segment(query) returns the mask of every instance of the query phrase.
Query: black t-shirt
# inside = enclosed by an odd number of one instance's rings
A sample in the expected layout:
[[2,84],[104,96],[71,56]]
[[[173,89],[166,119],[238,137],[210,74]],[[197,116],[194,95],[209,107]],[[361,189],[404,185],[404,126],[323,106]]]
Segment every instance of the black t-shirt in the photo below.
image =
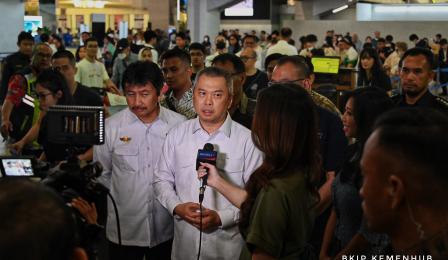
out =
[[339,116],[319,106],[316,106],[317,111],[319,120],[319,137],[322,161],[323,161],[323,167],[325,171],[338,171],[342,164],[344,159],[344,152],[346,149],[348,141],[344,134],[342,122]]
[[406,103],[406,99],[405,95],[397,95],[392,97],[392,101],[396,104],[397,107],[427,107],[435,109],[443,113],[448,113],[448,101],[441,97],[435,96],[430,93],[428,89],[425,94],[422,96],[420,98],[415,104],[411,105]]
[[239,123],[249,129],[251,129],[252,124],[253,116],[249,114],[242,114],[238,108],[231,116],[232,120],[238,123]]
[[[348,143],[348,141],[344,134],[342,122],[339,116],[328,110],[316,105],[319,127],[320,154],[321,154],[323,169],[325,173],[322,174],[320,182],[320,186],[324,184],[326,180],[326,172],[330,171],[334,171],[337,173],[343,164]],[[328,207],[322,214],[316,217],[310,242],[314,247],[319,249],[321,246],[326,224],[331,212],[331,207]]]
[[193,85],[194,85],[197,73],[192,73],[191,77],[191,81]]
[[266,73],[257,69],[257,71],[254,75],[245,77],[247,78],[243,86],[243,90],[247,97],[251,99],[256,99],[257,97],[258,92],[264,88],[266,88],[268,84],[268,78]]
[[85,86],[79,83],[78,82],[77,87],[77,88],[74,94],[73,93],[74,104],[78,106],[103,106],[103,102],[100,96],[94,91],[88,87]]

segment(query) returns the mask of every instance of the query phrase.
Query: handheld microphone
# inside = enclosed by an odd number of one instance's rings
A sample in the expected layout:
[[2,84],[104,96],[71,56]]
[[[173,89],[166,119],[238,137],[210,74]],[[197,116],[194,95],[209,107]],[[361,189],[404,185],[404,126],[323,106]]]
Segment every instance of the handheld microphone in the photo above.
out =
[[[200,167],[200,163],[208,163],[214,165],[216,165],[217,153],[214,149],[213,145],[209,143],[206,143],[203,149],[199,149],[198,151],[196,163],[196,171]],[[201,178],[201,183],[199,191],[199,202],[202,203],[204,196],[205,189],[207,184],[207,180],[208,176],[206,175]]]

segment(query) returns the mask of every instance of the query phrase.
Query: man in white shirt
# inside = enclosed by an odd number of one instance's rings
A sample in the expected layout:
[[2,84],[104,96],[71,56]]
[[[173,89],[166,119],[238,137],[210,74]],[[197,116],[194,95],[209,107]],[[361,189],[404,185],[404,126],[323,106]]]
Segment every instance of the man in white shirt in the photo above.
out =
[[[196,176],[196,158],[198,149],[203,149],[205,143],[211,143],[218,153],[216,165],[223,175],[235,185],[243,187],[253,172],[262,163],[262,154],[253,144],[250,131],[232,120],[227,111],[231,107],[232,99],[232,80],[231,75],[219,68],[209,67],[199,72],[193,95],[194,107],[198,114],[198,118],[187,121],[172,129],[167,136],[155,174],[154,189],[161,204],[175,217],[174,224],[174,237],[172,259],[176,260],[180,259],[184,260],[197,259],[199,243],[199,228],[200,218],[198,196],[200,182]],[[239,217],[239,210],[235,207],[222,195],[211,189],[207,189],[204,193],[202,226],[204,231],[202,240],[201,259],[226,259],[231,260],[238,259],[244,242],[236,225]]]
[[108,187],[116,202],[120,221],[122,246],[118,246],[119,240],[117,233],[116,219],[112,203],[108,200],[108,212],[106,233],[109,241],[109,253],[110,259],[142,260],[144,255],[147,259],[170,259],[173,225],[170,213],[156,200],[152,186],[155,166],[159,158],[163,143],[168,132],[173,126],[185,120],[185,117],[160,106],[158,100],[163,83],[163,75],[156,63],[142,62],[138,61],[129,65],[123,76],[124,87],[128,108],[114,115],[106,121],[105,145],[94,146],[94,161],[100,162],[104,169],[100,180]]
[[76,81],[86,86],[90,87],[103,96],[105,90],[118,94],[120,93],[115,85],[109,77],[105,68],[104,64],[95,59],[98,51],[98,44],[97,40],[93,38],[90,38],[85,41],[86,51],[86,57],[79,62],[77,66],[77,72],[75,77]]
[[356,66],[358,59],[358,54],[354,47],[353,46],[350,39],[345,37],[338,39],[338,47],[339,49],[338,54],[341,58],[341,65],[342,67],[353,68]]
[[153,31],[145,31],[144,34],[144,39],[145,41],[144,46],[147,47],[151,48],[152,58],[153,62],[158,64],[158,53],[156,49],[155,50],[155,46],[157,43],[157,36],[155,32]]
[[266,55],[266,57],[274,53],[279,53],[285,55],[291,56],[294,55],[298,55],[298,51],[296,47],[288,43],[292,35],[292,31],[289,27],[285,27],[281,29],[280,34],[280,38],[276,44],[268,48]]
[[259,70],[264,71],[264,66],[263,68],[264,60],[264,52],[262,48],[258,45],[258,40],[256,36],[254,35],[246,35],[243,39],[243,49],[236,54],[239,58],[240,57],[243,50],[247,48],[251,48],[255,50],[257,54],[257,58],[256,60],[255,67]]

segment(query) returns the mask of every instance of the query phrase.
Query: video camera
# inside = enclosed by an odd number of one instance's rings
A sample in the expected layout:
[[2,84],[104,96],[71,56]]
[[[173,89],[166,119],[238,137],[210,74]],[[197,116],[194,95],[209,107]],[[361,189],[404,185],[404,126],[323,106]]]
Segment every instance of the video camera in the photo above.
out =
[[[54,189],[67,203],[71,203],[74,198],[80,197],[90,202],[97,202],[102,200],[110,191],[96,180],[102,174],[102,167],[99,162],[87,164],[82,167],[76,155],[77,146],[88,146],[104,144],[105,128],[104,129],[105,117],[104,107],[73,106],[51,106],[47,113],[46,118],[48,125],[48,132],[47,140],[52,143],[68,145],[68,156],[64,162],[50,169],[49,164],[37,160],[31,156],[0,156],[0,177],[4,178],[21,177],[32,178],[34,177],[42,179],[42,183]],[[94,256],[96,249],[96,238],[100,233],[101,227],[85,223],[82,217],[81,212],[73,211],[78,227],[78,231],[81,235],[81,246],[84,247],[90,256]]]

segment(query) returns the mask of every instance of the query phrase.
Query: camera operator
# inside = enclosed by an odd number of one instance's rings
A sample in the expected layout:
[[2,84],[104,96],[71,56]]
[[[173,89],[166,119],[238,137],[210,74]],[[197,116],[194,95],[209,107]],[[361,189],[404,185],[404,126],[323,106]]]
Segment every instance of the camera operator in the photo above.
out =
[[84,260],[88,259],[85,251],[79,247],[77,240],[76,227],[73,216],[60,197],[53,191],[42,185],[23,179],[1,179],[0,184],[0,228],[3,234],[0,238],[0,259],[17,260],[31,259],[36,260]]
[[[65,78],[69,92],[73,96],[73,105],[86,106],[104,106],[101,97],[91,89],[75,81],[75,75],[77,70],[75,57],[70,51],[64,50],[55,53],[52,57],[52,68],[60,72]],[[20,152],[26,144],[36,139],[39,133],[40,125],[43,114],[42,114],[39,121],[30,130],[21,140],[10,146],[14,151]],[[77,156],[81,160],[91,160],[92,154],[87,153]]]

